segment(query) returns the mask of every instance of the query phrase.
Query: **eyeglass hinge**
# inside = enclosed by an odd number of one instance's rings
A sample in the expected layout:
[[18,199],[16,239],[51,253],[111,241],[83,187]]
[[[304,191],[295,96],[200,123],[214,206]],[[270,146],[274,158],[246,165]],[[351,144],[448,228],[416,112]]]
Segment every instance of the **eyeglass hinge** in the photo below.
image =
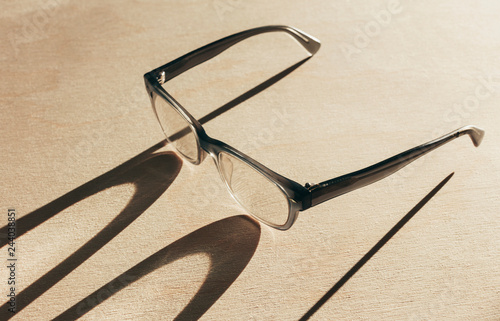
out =
[[319,185],[314,183],[306,183],[305,186],[309,191],[312,191],[319,187]]
[[311,207],[312,203],[312,199],[313,195],[312,194],[315,189],[319,188],[319,186],[318,184],[310,183],[306,183],[305,186],[309,193],[308,194],[304,199],[302,205],[302,210],[305,210]]
[[157,76],[158,81],[160,84],[160,85],[165,83],[165,78],[166,76],[165,71],[162,71],[158,77]]

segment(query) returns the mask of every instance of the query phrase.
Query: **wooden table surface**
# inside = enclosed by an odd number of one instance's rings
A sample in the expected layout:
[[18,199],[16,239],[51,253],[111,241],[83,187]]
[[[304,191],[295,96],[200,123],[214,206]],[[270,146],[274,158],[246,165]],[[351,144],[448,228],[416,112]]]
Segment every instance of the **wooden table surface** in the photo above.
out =
[[[0,319],[27,320],[71,319],[94,320],[187,320],[199,318],[206,320],[484,320],[500,320],[500,141],[500,4],[496,1],[412,1],[408,0],[352,1],[254,1],[232,0],[190,1],[101,1],[41,0],[8,3],[0,13],[1,41],[1,214],[2,238],[0,279],[2,299]],[[249,28],[275,24],[292,25],[320,39],[323,46],[313,58],[303,61],[308,55],[291,37],[281,33],[264,34],[247,40],[168,83],[166,87],[197,119],[221,107],[227,110],[205,124],[206,133],[240,149],[272,169],[303,184],[322,181],[365,167],[469,123],[486,129],[483,145],[476,149],[467,137],[456,139],[386,179],[303,212],[291,230],[281,232],[251,220],[226,191],[211,159],[196,167],[182,160],[166,145],[144,89],[143,74],[209,42]],[[10,265],[6,235],[9,209],[16,210],[15,270],[16,314],[8,312]]]

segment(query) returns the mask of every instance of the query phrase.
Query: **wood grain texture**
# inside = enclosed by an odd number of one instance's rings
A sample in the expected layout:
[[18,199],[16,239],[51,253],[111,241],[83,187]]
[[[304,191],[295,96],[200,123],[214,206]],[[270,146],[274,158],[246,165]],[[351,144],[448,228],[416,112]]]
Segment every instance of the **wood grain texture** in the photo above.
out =
[[[12,320],[45,320],[81,316],[81,320],[161,320],[198,318],[206,320],[297,320],[311,312],[311,320],[500,320],[500,139],[500,36],[499,3],[492,1],[370,1],[170,1],[142,0],[119,2],[43,0],[7,4],[0,14],[0,52],[1,164],[2,187],[0,227],[7,225],[7,208],[16,208],[18,221],[18,310]],[[197,119],[228,103],[232,108],[205,124],[208,134],[233,145],[274,170],[301,183],[323,181],[372,164],[464,125],[474,124],[487,130],[483,143],[477,150],[465,136],[440,148],[391,177],[303,212],[290,231],[280,232],[249,220],[227,193],[211,160],[195,166],[182,161],[162,142],[164,138],[151,109],[142,78],[144,73],[210,42],[244,29],[271,24],[290,24],[318,38],[323,43],[319,52],[280,80],[246,100],[241,95],[304,59],[307,53],[285,34],[266,34],[246,40],[212,60],[189,71],[167,84],[168,89]],[[7,267],[0,269],[0,293],[7,295]],[[451,173],[455,173],[432,198],[427,195]],[[3,297],[0,319],[9,318]],[[0,259],[7,259],[7,248],[2,241]]]

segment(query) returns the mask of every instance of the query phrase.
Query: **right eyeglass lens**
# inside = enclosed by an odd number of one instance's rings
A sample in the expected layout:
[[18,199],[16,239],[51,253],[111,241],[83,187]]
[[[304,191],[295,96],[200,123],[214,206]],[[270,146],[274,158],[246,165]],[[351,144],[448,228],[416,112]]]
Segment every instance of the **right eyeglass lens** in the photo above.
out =
[[260,219],[272,225],[281,226],[287,222],[289,214],[289,210],[288,199],[282,190],[270,180],[248,164],[233,156],[222,151],[219,155],[219,169],[226,184],[234,198],[251,214]]
[[198,158],[198,144],[194,133],[186,119],[168,102],[163,97],[159,96],[155,100],[154,105],[157,115],[159,121],[164,133],[177,150],[180,153],[194,163]]

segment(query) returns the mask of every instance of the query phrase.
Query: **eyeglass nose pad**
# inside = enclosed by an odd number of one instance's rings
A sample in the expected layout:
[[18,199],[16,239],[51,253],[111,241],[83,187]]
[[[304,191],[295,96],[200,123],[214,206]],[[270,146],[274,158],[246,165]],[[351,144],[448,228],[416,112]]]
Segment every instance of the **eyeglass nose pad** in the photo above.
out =
[[231,160],[227,157],[222,157],[220,161],[221,163],[221,167],[222,173],[226,180],[228,185],[231,186],[231,182],[233,170],[233,164]]

